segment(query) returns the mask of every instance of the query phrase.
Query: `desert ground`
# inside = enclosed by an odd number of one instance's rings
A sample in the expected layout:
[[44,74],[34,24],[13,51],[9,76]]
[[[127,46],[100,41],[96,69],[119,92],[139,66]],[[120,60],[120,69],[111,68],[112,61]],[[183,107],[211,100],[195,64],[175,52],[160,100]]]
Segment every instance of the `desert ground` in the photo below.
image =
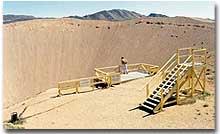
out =
[[[21,127],[28,129],[100,129],[162,129],[166,128],[175,129],[181,128],[186,129],[215,129],[215,39],[215,24],[185,17],[175,17],[173,18],[152,18],[132,20],[120,22],[97,21],[70,19],[50,19],[36,20],[6,24],[3,27],[4,56],[3,63],[4,78],[3,105],[3,119],[7,122],[12,111],[22,112],[25,107],[28,107],[22,116],[23,120]],[[133,108],[135,108],[147,98],[145,92],[142,88],[150,78],[147,78],[135,80],[102,90],[96,90],[92,92],[86,92],[78,94],[71,94],[60,97],[56,97],[57,93],[57,82],[66,80],[94,75],[93,68],[120,64],[120,57],[123,56],[129,60],[129,63],[147,63],[162,66],[171,55],[176,52],[176,49],[183,47],[205,47],[208,51],[208,61],[209,63],[207,73],[207,91],[209,95],[205,96],[199,95],[194,98],[195,102],[165,108],[165,111],[159,113],[154,115],[147,116],[146,112]]]
[[[210,94],[206,96],[199,94],[179,105],[175,105],[170,107],[164,108],[164,111],[154,115],[148,115],[148,113],[135,108],[146,99],[145,92],[142,88],[151,77],[136,80],[125,83],[106,89],[100,89],[90,92],[86,92],[78,94],[68,94],[61,97],[56,97],[57,93],[57,88],[50,89],[32,98],[22,102],[4,110],[4,120],[10,119],[10,114],[14,111],[21,113],[26,106],[27,108],[23,115],[22,114],[23,122],[17,127],[28,129],[215,129],[215,88],[214,83],[215,75],[213,62],[214,54],[210,53],[208,58],[207,87],[207,93]],[[81,89],[81,92],[89,90],[87,89]]]

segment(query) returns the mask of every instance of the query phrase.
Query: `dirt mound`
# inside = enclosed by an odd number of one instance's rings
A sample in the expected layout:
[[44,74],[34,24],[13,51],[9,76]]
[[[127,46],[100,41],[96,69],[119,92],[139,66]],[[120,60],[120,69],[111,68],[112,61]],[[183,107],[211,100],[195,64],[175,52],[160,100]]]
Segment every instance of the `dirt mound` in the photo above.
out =
[[183,17],[178,17],[174,18],[155,18],[141,19],[119,22],[98,21],[71,19],[45,19],[22,22],[18,22],[9,24],[4,24],[3,28],[4,56],[3,62],[4,76],[4,107],[14,104],[39,93],[49,88],[56,87],[58,81],[71,79],[93,75],[95,67],[107,66],[120,64],[120,57],[123,56],[129,60],[129,63],[135,63],[142,62],[161,65],[175,52],[177,48],[186,47],[205,47],[209,50],[214,50],[214,24],[199,21]]

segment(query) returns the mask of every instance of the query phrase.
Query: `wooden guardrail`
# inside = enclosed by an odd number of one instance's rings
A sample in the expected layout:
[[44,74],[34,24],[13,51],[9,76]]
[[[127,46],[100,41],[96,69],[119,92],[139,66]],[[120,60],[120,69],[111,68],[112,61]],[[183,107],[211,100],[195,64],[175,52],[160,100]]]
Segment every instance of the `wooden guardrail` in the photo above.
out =
[[160,68],[160,70],[148,81],[146,85],[146,94],[147,98],[149,94],[149,89],[156,88],[156,87],[158,84],[158,83],[162,82],[162,81],[165,77],[166,76],[166,72],[171,69],[174,65],[174,64],[176,61],[176,54],[175,54],[171,56],[168,61],[164,64],[162,68]]
[[[180,48],[182,49],[178,49],[176,53],[172,55],[169,59],[162,67],[158,72],[157,70],[157,74],[152,77],[147,83],[145,87],[146,87],[146,94],[147,98],[149,94],[149,89],[154,88],[156,88],[157,84],[162,82],[162,81],[173,67],[178,64],[187,62],[191,63],[194,68],[194,63],[196,60],[200,60],[202,62],[206,64],[206,53],[207,55],[206,49],[200,48],[195,49],[191,48]],[[205,81],[204,84],[205,86]],[[191,57],[193,58],[190,58]]]
[[91,87],[93,91],[95,87],[95,86],[99,84],[105,84],[108,88],[110,84],[110,80],[109,76],[93,76],[95,77],[90,77],[77,79],[64,81],[58,82],[58,95],[60,96],[62,95],[61,91],[64,90],[76,90],[74,91],[78,94],[80,91],[79,92],[80,87]]
[[[95,87],[95,86],[99,84],[107,84],[107,87],[111,86],[111,85],[120,83],[121,81],[121,76],[120,76],[122,72],[122,66],[117,65],[117,66],[104,67],[100,68],[94,68],[96,76],[92,77],[83,78],[71,80],[64,81],[58,82],[58,95],[60,96],[62,95],[61,91],[66,90],[75,90],[76,93],[79,93],[80,87],[91,87],[93,91]],[[142,63],[138,63],[136,64],[128,64],[128,70],[129,72],[136,71],[144,71],[145,73],[154,74],[159,70],[159,66],[157,66],[149,64]]]
[[[128,72],[140,71],[145,73],[154,74],[159,70],[159,66],[152,65],[150,64],[141,63],[137,63],[135,64],[129,64],[127,65],[128,69]],[[120,65],[116,65],[118,66],[103,67],[99,68],[95,68],[95,72],[97,76],[101,76],[110,74],[119,73],[121,74],[123,69],[124,68]]]

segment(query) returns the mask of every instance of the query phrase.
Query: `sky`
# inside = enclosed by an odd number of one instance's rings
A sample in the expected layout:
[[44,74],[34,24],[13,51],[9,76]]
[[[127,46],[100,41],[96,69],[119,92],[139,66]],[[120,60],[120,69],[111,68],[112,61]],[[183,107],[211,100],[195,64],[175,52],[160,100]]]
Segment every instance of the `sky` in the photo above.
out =
[[171,17],[178,16],[197,17],[215,19],[215,1],[138,1],[140,2],[132,1],[76,1],[3,1],[3,14],[28,15],[32,15],[36,17],[62,17],[78,15],[78,16],[82,16],[94,13],[102,10],[119,9],[124,9],[134,11],[141,14],[145,15],[149,15],[151,13],[159,13],[167,15]]

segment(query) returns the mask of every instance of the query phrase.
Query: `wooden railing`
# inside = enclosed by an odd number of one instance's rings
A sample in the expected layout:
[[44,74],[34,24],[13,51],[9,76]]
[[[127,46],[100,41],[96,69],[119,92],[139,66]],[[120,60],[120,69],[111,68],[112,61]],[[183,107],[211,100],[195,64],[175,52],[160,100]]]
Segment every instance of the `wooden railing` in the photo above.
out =
[[[150,93],[149,94],[149,90],[153,88],[154,90],[158,85],[158,84],[162,82],[162,81],[166,76],[172,68],[179,64],[188,62],[186,63],[192,64],[192,67],[194,71],[195,63],[195,62],[199,63],[200,62],[206,64],[206,60],[207,54],[206,49],[200,48],[195,49],[191,48],[180,48],[182,49],[178,49],[176,53],[172,55],[169,59],[162,67],[157,73],[157,74],[152,77],[147,83],[145,87],[146,87],[146,97],[147,95],[147,98]],[[204,84],[205,86],[205,81]]]
[[[181,66],[181,64],[188,64],[190,68],[186,73],[181,76],[180,74],[180,70],[177,71],[175,90],[171,90],[168,95],[164,96],[163,94],[164,90],[162,88],[161,93],[161,100],[154,110],[155,113],[163,110],[164,103],[165,104],[169,104],[175,101],[178,105],[180,103],[180,99],[179,94],[183,85],[188,81],[189,83],[187,89],[191,89],[191,97],[194,93],[195,88],[198,82],[203,90],[203,94],[204,93],[206,85],[206,75],[205,77],[206,71],[207,50],[202,48],[196,49],[189,48],[185,48],[183,49],[178,49],[176,55],[177,53],[176,60],[176,64],[177,66]],[[176,94],[176,100],[174,100],[170,102],[165,103],[165,101],[175,92]],[[196,73],[195,68],[197,65],[195,64],[198,63],[202,63],[197,66],[201,67],[202,67],[202,70],[200,72],[198,76]],[[203,72],[203,85],[200,81],[201,75]],[[198,81],[194,81],[195,78]],[[181,54],[183,52],[186,54]],[[199,70],[196,71],[199,72]]]
[[[137,71],[143,72],[151,74],[155,74],[159,69],[159,66],[157,66],[149,64],[141,63],[137,63],[135,64],[129,64],[127,65],[128,69],[128,72],[132,72]],[[123,67],[121,65],[117,65],[117,66],[104,67],[100,68],[95,68],[95,72],[97,76],[101,76],[109,74],[120,73],[120,75],[123,71]]]
[[[91,87],[93,91],[96,84],[104,83],[108,85],[108,87],[109,87],[114,84],[117,84],[121,82],[121,79],[122,67],[118,65],[116,66],[105,67],[99,68],[94,68],[96,76],[84,78],[77,79],[64,81],[58,82],[58,95],[60,96],[62,95],[61,91],[66,90],[73,90],[77,93],[81,92],[79,91],[80,87]],[[154,65],[141,63],[136,63],[138,64],[128,64],[128,70],[129,72],[136,71],[142,71],[146,72],[150,74],[155,74],[159,69],[159,67]]]
[[79,91],[79,88],[82,87],[91,87],[93,91],[95,86],[96,85],[102,83],[108,84],[107,86],[108,88],[110,79],[108,77],[104,76],[93,76],[95,77],[90,77],[77,79],[64,81],[58,82],[58,95],[60,96],[62,95],[61,91],[64,90],[75,90],[75,91],[78,95]]
[[175,65],[176,59],[176,54],[172,55],[169,59],[156,74],[157,75],[155,75],[147,82],[146,87],[146,94],[147,98],[149,94],[149,89],[153,89],[151,88],[155,89],[158,85],[158,84],[162,82],[162,81],[165,77],[167,72]]

